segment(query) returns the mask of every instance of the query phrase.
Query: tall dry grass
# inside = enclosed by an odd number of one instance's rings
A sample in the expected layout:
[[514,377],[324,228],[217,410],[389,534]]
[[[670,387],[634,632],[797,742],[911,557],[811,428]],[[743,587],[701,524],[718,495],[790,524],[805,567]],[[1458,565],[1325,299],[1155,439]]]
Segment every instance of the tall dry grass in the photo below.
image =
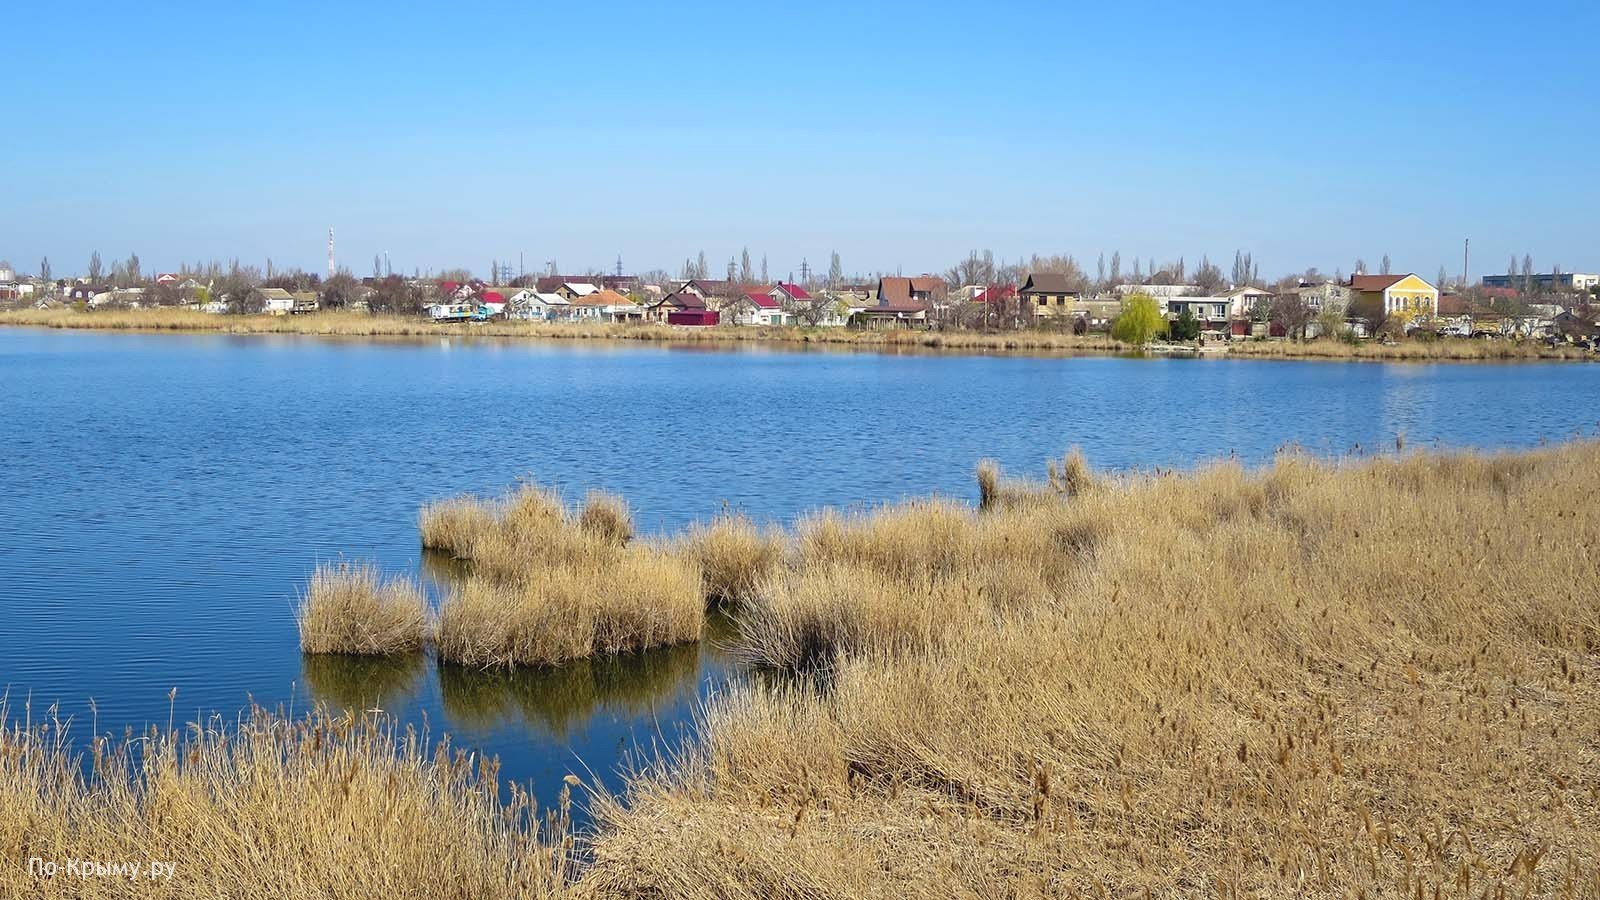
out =
[[385,580],[373,564],[343,562],[320,565],[314,572],[296,610],[302,651],[315,654],[386,655],[420,650],[426,642],[430,626],[426,599],[416,582],[403,576]]
[[748,601],[764,580],[775,574],[784,557],[784,537],[776,531],[761,529],[742,514],[722,515],[708,524],[695,524],[677,542],[677,552],[694,563],[701,572],[704,594],[712,602],[734,608]]
[[[84,758],[76,754],[66,724],[49,716],[41,723],[15,722],[13,708],[0,706],[0,896],[11,898],[369,898],[375,900],[561,897],[569,880],[571,852],[564,809],[558,808],[544,835],[532,799],[519,789],[500,790],[496,764],[379,718],[317,715],[295,720],[259,711],[234,725],[213,721],[176,733],[156,729],[120,740],[94,735]],[[153,861],[173,864],[171,878],[79,877],[65,872],[70,860],[146,866]],[[53,879],[29,870],[30,857],[57,864]]]
[[1524,454],[1417,455],[1341,464],[1288,456],[1258,473],[1223,464],[1189,474],[1094,479],[1093,490],[977,511],[915,503],[852,518],[829,512],[802,528],[795,560],[745,607],[739,650],[761,663],[801,669],[823,659],[827,677],[752,683],[712,704],[695,745],[596,806],[603,827],[584,886],[603,896],[774,897],[1124,896],[1309,897],[1600,897],[1600,481],[1600,445],[1582,444]]
[[698,571],[678,557],[649,546],[631,546],[583,563],[558,563],[531,567],[511,578],[472,576],[451,592],[440,608],[437,653],[443,661],[479,668],[561,664],[597,654],[629,652],[698,640],[704,623],[705,607]]
[[1377,341],[1364,341],[1356,344],[1330,339],[1303,341],[1272,340],[1264,341],[1239,341],[1228,344],[1228,356],[1252,358],[1289,358],[1318,360],[1433,361],[1600,360],[1600,354],[1562,345],[1551,347],[1538,340],[1495,339],[1491,340],[1449,337],[1431,340],[1403,339],[1387,344]]
[[696,640],[704,623],[706,601],[697,567],[655,545],[633,541],[633,524],[625,502],[610,493],[590,492],[579,510],[571,511],[554,491],[526,483],[502,498],[491,500],[467,496],[424,506],[418,521],[424,546],[466,560],[468,576],[454,586],[440,608],[436,652],[443,661],[478,668],[501,668],[522,665],[558,665],[597,654],[629,652]]

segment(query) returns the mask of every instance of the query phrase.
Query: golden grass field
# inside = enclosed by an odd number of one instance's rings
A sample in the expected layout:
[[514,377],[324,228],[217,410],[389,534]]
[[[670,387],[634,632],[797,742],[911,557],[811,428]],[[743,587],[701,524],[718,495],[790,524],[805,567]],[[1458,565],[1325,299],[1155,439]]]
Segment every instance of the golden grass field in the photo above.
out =
[[[740,658],[786,676],[752,678],[710,702],[695,742],[631,775],[622,795],[589,795],[592,833],[510,831],[471,784],[369,744],[359,755],[309,737],[269,744],[246,728],[245,744],[293,752],[162,751],[153,777],[73,780],[63,747],[13,730],[0,750],[0,853],[13,860],[37,847],[104,846],[179,859],[190,897],[255,897],[288,857],[310,857],[278,897],[377,896],[369,885],[332,880],[341,861],[422,856],[472,882],[383,883],[384,896],[788,898],[1080,897],[1600,897],[1600,479],[1600,443],[1582,442],[1523,453],[1407,454],[1329,463],[1291,454],[1258,471],[1220,463],[1190,473],[1098,474],[1071,455],[1039,482],[1018,482],[985,465],[982,509],[931,499],[860,513],[820,511],[783,536],[781,555],[729,553],[762,573],[731,607],[737,633],[725,639]],[[548,498],[529,488],[478,513],[423,516],[436,545],[476,546],[511,518],[552,529]],[[0,893],[33,884],[0,858]],[[310,734],[317,726],[274,721],[271,734]],[[678,542],[653,552],[688,554]]]
[[[436,324],[423,318],[330,311],[296,316],[250,316],[216,315],[180,308],[79,311],[64,309],[0,311],[0,325],[77,329],[319,335],[335,337],[405,338],[459,336],[553,340],[626,340],[706,345],[765,343],[769,344],[912,351],[1060,353],[1123,353],[1130,349],[1102,334],[1079,335],[1043,330],[992,332],[957,330],[865,330],[838,328],[744,327],[685,328],[655,324],[582,324],[506,321],[466,324]],[[1294,358],[1340,360],[1490,361],[1537,359],[1597,359],[1594,353],[1566,347],[1549,348],[1537,341],[1492,341],[1446,338],[1428,342],[1407,340],[1388,345],[1373,341],[1352,346],[1336,340],[1293,341],[1242,341],[1226,344],[1227,355],[1254,358]]]

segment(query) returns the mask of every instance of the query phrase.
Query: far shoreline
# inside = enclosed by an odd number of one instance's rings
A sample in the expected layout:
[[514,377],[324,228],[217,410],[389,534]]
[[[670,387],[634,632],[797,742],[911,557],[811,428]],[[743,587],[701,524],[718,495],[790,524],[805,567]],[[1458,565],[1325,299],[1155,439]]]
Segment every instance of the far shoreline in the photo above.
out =
[[555,343],[566,341],[634,342],[708,347],[764,346],[789,349],[825,349],[962,355],[991,353],[1050,356],[1146,356],[1159,354],[1237,359],[1348,362],[1450,362],[1597,361],[1600,355],[1572,347],[1550,347],[1532,340],[1442,338],[1427,342],[1408,339],[1390,345],[1371,341],[1353,345],[1334,340],[1293,341],[1285,339],[1253,340],[1203,345],[1165,345],[1141,351],[1100,334],[1079,335],[1031,330],[1007,332],[950,331],[726,326],[695,328],[654,324],[502,322],[440,324],[408,317],[338,312],[323,312],[292,316],[211,314],[182,309],[94,311],[0,310],[0,327],[182,334],[275,335],[369,339],[390,338],[423,339],[443,337],[514,339]]

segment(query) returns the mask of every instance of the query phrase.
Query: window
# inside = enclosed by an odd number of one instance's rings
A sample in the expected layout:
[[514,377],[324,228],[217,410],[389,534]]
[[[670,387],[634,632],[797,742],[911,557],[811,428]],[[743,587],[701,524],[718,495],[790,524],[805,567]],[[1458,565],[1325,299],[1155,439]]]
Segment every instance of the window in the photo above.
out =
[[1048,305],[1048,298],[1044,297],[1039,297],[1036,304],[1040,307],[1044,307]]

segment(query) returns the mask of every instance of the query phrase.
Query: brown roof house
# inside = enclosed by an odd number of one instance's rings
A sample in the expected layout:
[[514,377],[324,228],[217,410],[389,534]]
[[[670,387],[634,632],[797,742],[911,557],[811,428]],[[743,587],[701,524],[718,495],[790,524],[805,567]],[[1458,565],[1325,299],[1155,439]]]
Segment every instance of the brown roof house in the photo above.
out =
[[930,309],[945,299],[946,286],[942,278],[924,275],[915,277],[883,277],[878,282],[876,305],[865,306],[856,315],[866,324],[878,327],[912,326],[926,323]]
[[1072,287],[1069,278],[1065,274],[1050,272],[1029,273],[1019,291],[1024,305],[1036,319],[1076,318],[1078,314],[1077,301],[1081,292]]

